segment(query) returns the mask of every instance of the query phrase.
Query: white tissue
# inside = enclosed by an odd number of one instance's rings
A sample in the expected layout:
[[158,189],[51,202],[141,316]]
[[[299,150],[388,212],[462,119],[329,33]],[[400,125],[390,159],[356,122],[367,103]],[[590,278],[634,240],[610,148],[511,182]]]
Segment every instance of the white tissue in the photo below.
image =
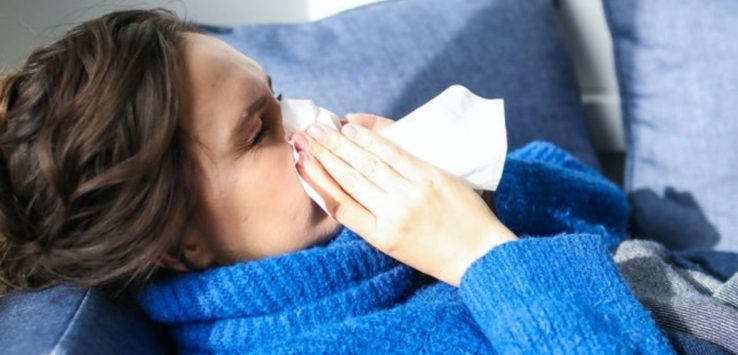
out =
[[281,105],[283,124],[286,133],[292,133],[299,130],[305,130],[310,124],[318,122],[337,129],[340,125],[340,119],[333,113],[323,108],[316,105],[310,100],[285,99],[281,101]]
[[[321,123],[329,127],[336,128],[337,131],[340,126],[340,119],[333,113],[316,105],[311,100],[283,99],[281,105],[283,125],[286,135],[298,131],[304,131],[307,127],[313,123]],[[301,184],[308,195],[315,202],[329,215],[331,215],[327,208],[323,199],[300,175],[297,171],[296,165],[299,155],[294,145],[292,145],[292,150],[295,172]]]
[[[503,100],[481,98],[462,86],[456,85],[450,87],[433,99],[395,123],[378,132],[415,156],[458,177],[474,190],[495,190],[501,178],[507,151],[507,143]],[[287,133],[305,129],[315,121],[337,129],[340,127],[340,121],[336,115],[325,109],[319,107],[309,100],[283,100],[281,104],[284,126]],[[297,174],[307,194],[325,211],[330,215],[321,196]],[[297,154],[293,145],[293,156],[297,161]]]
[[455,85],[448,88],[436,97],[397,122],[383,129],[379,133],[414,155],[437,167],[445,170],[459,177],[474,189],[494,191],[500,181],[507,151],[507,142],[503,99],[487,99],[477,96],[461,85]]

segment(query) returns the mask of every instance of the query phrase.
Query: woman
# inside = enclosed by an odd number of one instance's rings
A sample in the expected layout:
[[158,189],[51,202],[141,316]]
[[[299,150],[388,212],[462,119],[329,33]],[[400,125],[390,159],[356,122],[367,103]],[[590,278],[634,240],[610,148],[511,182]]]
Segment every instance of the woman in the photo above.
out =
[[[369,115],[352,115],[339,133],[316,126],[285,138],[278,104],[269,79],[257,63],[219,41],[201,34],[164,11],[116,12],[78,26],[59,41],[33,53],[21,71],[3,79],[0,94],[0,272],[3,282],[18,288],[35,289],[63,283],[140,291],[138,301],[153,319],[168,324],[182,350],[192,352],[411,351],[630,352],[671,353],[667,340],[625,284],[609,255],[608,245],[622,236],[628,204],[618,189],[559,149],[539,142],[510,155],[497,196],[500,221],[474,192],[453,177],[405,153],[370,130],[390,121]],[[298,172],[324,196],[334,217],[328,216],[307,197],[294,173],[289,138],[300,152]],[[518,239],[515,233],[553,237]]]

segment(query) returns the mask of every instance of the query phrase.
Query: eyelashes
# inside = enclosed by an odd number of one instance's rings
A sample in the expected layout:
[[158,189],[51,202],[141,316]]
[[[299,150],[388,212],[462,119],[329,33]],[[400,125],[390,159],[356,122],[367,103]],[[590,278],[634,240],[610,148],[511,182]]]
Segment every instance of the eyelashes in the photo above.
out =
[[[270,131],[270,125],[266,123],[268,121],[263,119],[261,128],[257,135],[251,144],[253,146],[257,144],[266,136],[267,136]],[[283,94],[279,93],[275,95],[275,99],[278,101],[282,101],[282,95]]]
[[[264,138],[268,137],[271,132],[271,126],[267,123],[268,119],[264,119],[262,122],[261,127],[259,131],[253,139],[249,141],[250,140],[245,139],[243,143],[238,146],[236,150],[238,155],[241,155],[252,149],[255,149]],[[282,101],[282,93],[274,94],[274,98],[279,102]]]
[[262,127],[251,145],[252,146],[254,146],[258,144],[263,138],[267,136],[270,131],[270,127],[266,124],[262,124]]
[[[255,139],[252,145],[256,145],[265,137],[269,134],[271,130],[270,125],[266,123],[266,119],[262,124],[262,128]],[[279,102],[283,101],[282,100],[282,95],[283,94],[279,93],[275,95],[275,99]]]
[[250,140],[246,139],[236,147],[236,155],[240,156],[251,150],[257,146],[263,139],[263,138],[267,136],[270,131],[269,126],[262,121],[261,127],[259,131],[253,139],[254,140]]
[[[266,123],[266,119],[262,124],[262,128],[255,139],[252,145],[255,145],[259,143],[262,139],[270,133],[271,129],[270,130],[270,125]],[[283,101],[282,100],[282,95],[283,94],[279,93],[275,95],[275,99],[279,102]]]

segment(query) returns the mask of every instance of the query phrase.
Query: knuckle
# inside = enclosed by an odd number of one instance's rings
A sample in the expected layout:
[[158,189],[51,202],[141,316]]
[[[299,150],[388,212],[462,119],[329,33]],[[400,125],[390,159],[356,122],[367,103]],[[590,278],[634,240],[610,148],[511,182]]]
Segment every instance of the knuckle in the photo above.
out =
[[362,172],[367,178],[371,179],[375,178],[378,172],[378,167],[379,165],[376,159],[371,158],[365,160],[366,162],[362,170],[364,170]]
[[400,251],[406,243],[404,240],[412,233],[412,229],[409,223],[411,224],[410,215],[405,213],[395,215],[393,219],[387,222],[385,232],[380,234],[384,237],[380,241],[380,248],[385,252],[391,254]]
[[430,167],[432,168],[423,169],[421,176],[422,176],[419,182],[423,187],[428,189],[432,188],[441,187],[448,183],[445,171],[434,167]]
[[388,155],[387,153],[385,158],[384,156],[385,161],[391,166],[397,166],[401,163],[399,151],[398,151],[394,149],[388,151]]
[[320,159],[324,157],[325,155],[325,148],[318,144],[311,144],[308,150],[310,154]]
[[405,151],[400,148],[396,147],[390,147],[385,153],[383,159],[387,164],[392,167],[396,170],[405,172],[412,171],[417,171],[417,167],[413,162],[414,156],[408,155]]
[[355,142],[360,146],[367,150],[372,151],[374,151],[374,146],[376,143],[376,138],[371,136],[371,131],[367,131],[357,135],[355,139]]
[[353,171],[348,171],[343,177],[342,185],[347,189],[350,190],[355,190],[357,187],[359,183],[359,178],[360,178],[358,173]]
[[330,130],[325,130],[328,131],[325,139],[322,143],[327,149],[331,150],[335,150],[339,148],[340,147],[340,143],[339,138],[341,137]]
[[[407,201],[407,206],[417,206],[422,204],[427,198],[428,193],[429,189],[424,185],[419,185],[421,186],[416,186],[407,190],[405,194]],[[407,211],[405,211],[401,214],[404,216],[410,213]]]
[[439,169],[432,169],[430,170],[428,183],[432,186],[443,186],[445,183],[447,178],[445,172]]

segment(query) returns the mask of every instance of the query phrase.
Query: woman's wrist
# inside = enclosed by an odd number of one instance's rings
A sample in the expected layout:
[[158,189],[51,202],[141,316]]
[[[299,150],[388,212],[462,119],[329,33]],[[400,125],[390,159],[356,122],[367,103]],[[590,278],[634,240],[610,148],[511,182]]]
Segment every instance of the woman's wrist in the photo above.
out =
[[456,275],[450,278],[453,282],[451,284],[458,287],[460,285],[461,279],[474,262],[485,255],[491,250],[498,246],[518,239],[516,235],[503,224],[495,218],[495,222],[484,231],[476,244],[471,246],[466,256],[460,260],[461,265],[455,268],[457,270]]

